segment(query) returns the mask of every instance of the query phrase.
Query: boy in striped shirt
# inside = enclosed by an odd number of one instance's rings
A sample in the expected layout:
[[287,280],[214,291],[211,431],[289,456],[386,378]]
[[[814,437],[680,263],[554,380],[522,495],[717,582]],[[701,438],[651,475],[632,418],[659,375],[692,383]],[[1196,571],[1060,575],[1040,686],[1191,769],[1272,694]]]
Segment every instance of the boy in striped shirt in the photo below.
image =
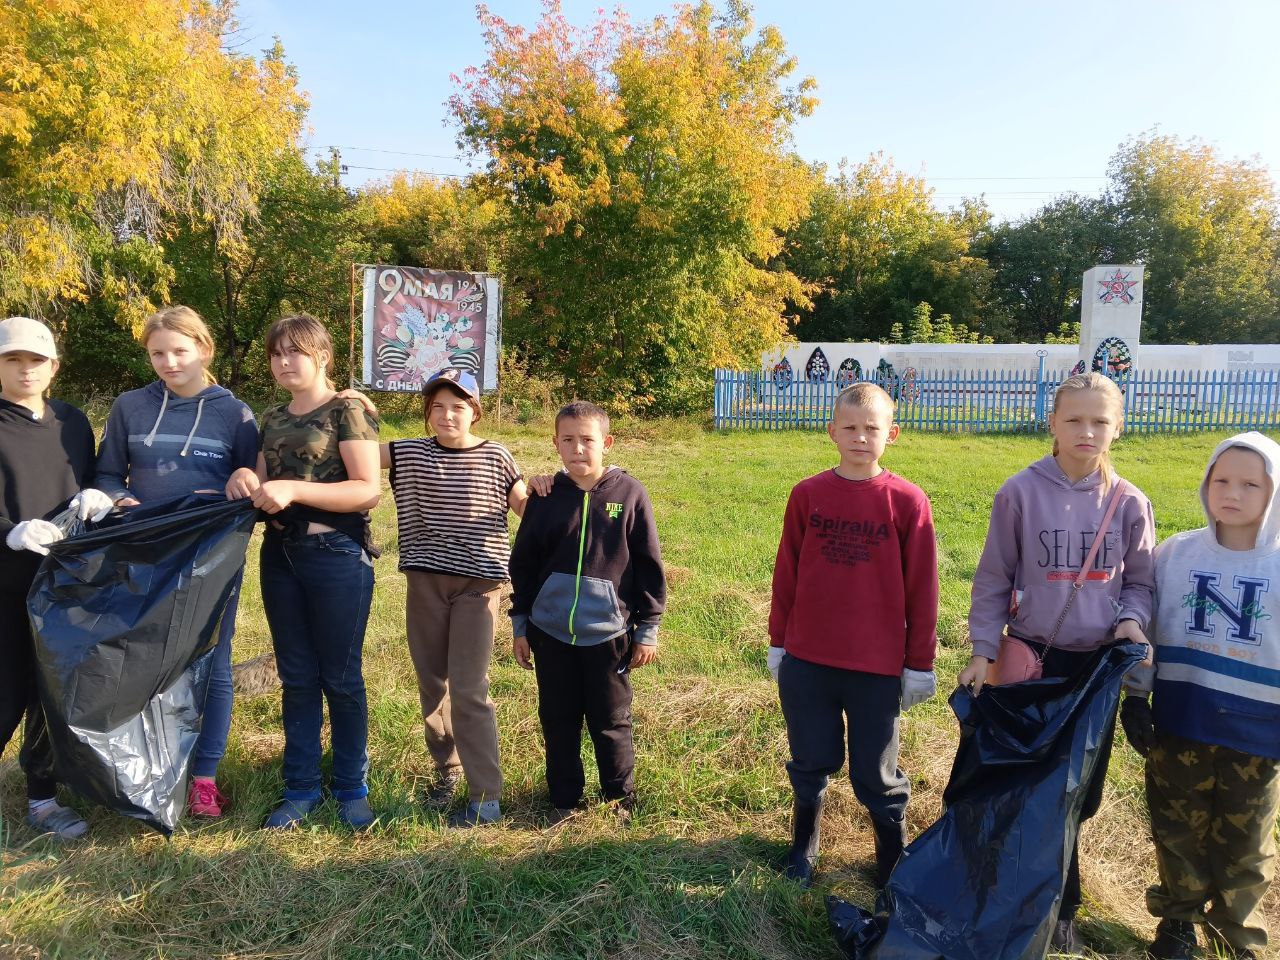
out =
[[508,578],[509,546],[507,510],[522,514],[527,497],[524,481],[508,449],[474,435],[470,428],[481,415],[480,394],[474,374],[460,368],[445,368],[424,383],[424,420],[435,436],[391,442],[381,447],[382,466],[388,468],[397,511],[399,564],[407,579],[406,632],[418,682],[427,746],[436,764],[436,780],[426,795],[428,806],[447,807],[464,773],[469,787],[469,804],[449,818],[450,827],[489,825],[500,818],[501,777],[495,709],[489,694],[488,674],[501,586]]

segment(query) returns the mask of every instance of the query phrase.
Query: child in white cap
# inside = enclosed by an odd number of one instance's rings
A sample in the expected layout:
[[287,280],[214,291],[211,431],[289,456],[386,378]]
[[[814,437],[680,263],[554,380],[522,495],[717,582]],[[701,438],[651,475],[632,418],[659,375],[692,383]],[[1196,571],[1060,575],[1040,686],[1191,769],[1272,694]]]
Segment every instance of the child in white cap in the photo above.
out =
[[93,479],[95,438],[87,418],[77,407],[44,396],[59,366],[53,334],[43,323],[24,317],[11,317],[0,322],[0,535],[5,539],[0,549],[0,718],[0,752],[7,745],[25,714],[25,734],[19,760],[26,775],[29,805],[28,824],[38,831],[69,840],[82,837],[88,827],[74,810],[58,805],[50,746],[36,684],[36,664],[25,599],[42,557],[63,534],[49,519],[72,504],[82,519],[100,519],[113,507],[109,496],[87,486]]

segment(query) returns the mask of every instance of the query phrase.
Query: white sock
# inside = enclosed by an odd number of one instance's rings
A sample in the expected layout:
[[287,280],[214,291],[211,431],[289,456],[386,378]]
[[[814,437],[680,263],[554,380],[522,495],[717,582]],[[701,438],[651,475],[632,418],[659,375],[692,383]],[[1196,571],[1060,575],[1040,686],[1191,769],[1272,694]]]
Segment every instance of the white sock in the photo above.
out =
[[51,812],[59,806],[55,797],[39,800],[29,800],[29,813],[37,818],[41,818],[46,814]]

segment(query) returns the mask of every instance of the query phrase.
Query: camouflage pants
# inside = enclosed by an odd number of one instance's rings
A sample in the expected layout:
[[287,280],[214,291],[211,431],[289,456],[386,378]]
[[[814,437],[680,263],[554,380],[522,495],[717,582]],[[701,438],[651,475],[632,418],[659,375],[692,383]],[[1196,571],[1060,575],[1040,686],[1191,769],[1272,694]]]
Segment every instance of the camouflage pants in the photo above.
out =
[[1147,890],[1147,905],[1153,916],[1208,924],[1211,936],[1237,950],[1265,948],[1267,938],[1258,907],[1273,877],[1276,848],[1274,833],[1280,794],[1280,761],[1160,733],[1146,764],[1146,792],[1161,882]]

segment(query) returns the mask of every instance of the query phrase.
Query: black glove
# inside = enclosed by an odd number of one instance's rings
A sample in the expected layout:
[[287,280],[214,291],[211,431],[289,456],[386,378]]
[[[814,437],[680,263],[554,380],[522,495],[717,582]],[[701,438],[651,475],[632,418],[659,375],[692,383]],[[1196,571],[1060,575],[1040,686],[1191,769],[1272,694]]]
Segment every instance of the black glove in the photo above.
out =
[[1123,701],[1120,712],[1121,725],[1130,743],[1137,753],[1146,758],[1155,744],[1155,734],[1150,704],[1147,698],[1129,694]]

